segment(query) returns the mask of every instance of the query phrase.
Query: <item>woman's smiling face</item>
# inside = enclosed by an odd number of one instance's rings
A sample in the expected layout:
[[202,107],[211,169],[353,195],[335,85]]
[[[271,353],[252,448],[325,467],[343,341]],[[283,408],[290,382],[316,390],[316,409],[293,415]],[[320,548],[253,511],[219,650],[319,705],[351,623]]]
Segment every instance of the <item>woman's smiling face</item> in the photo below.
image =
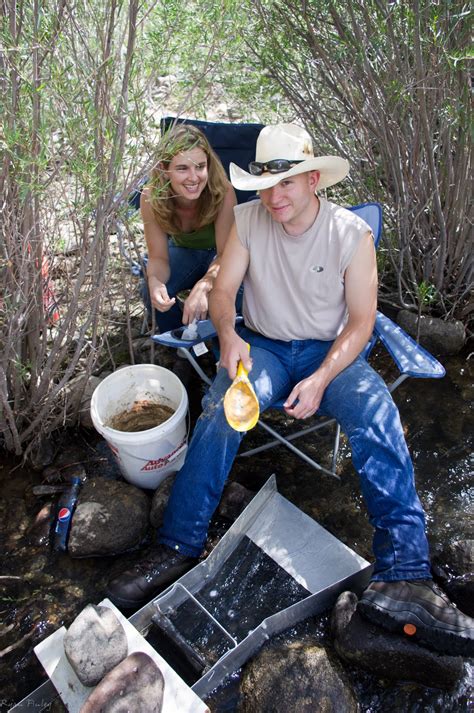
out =
[[173,196],[187,200],[196,200],[201,194],[207,184],[208,176],[208,163],[206,154],[201,148],[194,148],[187,151],[184,151],[174,156],[169,165],[167,170],[171,186],[171,191]]

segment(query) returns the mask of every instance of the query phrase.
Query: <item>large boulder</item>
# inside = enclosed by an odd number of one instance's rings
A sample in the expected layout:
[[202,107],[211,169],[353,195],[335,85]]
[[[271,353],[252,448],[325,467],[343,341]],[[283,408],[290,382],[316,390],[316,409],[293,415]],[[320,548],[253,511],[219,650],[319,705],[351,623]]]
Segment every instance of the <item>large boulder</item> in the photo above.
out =
[[241,687],[241,696],[238,713],[286,713],[293,710],[299,713],[334,713],[357,713],[358,705],[353,691],[338,663],[331,660],[325,649],[313,643],[297,642],[274,648],[266,648],[259,653],[245,669]]
[[[466,333],[465,328],[462,322],[456,320],[444,321],[438,318],[422,315],[421,314],[419,324],[419,341],[427,350],[435,354],[440,355],[456,354],[461,350],[465,343],[466,339]],[[409,335],[416,339],[418,331],[418,315],[406,310],[401,310],[397,316],[397,322]]]
[[463,658],[438,654],[429,650],[402,636],[385,631],[364,619],[357,611],[357,596],[351,592],[344,592],[339,597],[333,609],[331,620],[331,628],[334,638],[335,649],[342,659],[370,671],[373,675],[390,680],[408,680],[432,687],[448,689],[452,688],[464,674]]
[[80,492],[77,506],[73,516],[67,551],[74,558],[110,555],[122,553],[139,546],[142,542],[148,530],[150,505],[148,497],[142,490],[130,484],[120,481],[97,478],[86,482]]

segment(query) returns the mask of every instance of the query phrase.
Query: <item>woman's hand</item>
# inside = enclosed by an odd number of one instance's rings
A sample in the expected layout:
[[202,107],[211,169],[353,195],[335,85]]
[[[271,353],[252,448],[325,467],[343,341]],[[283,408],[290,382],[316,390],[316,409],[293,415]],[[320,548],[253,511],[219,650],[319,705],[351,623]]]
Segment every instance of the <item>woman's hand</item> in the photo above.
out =
[[160,312],[166,312],[176,303],[176,298],[170,298],[167,291],[166,285],[161,283],[153,285],[149,285],[150,296],[151,302],[154,308]]
[[184,304],[183,313],[183,324],[190,324],[194,319],[199,320],[206,319],[208,312],[208,303],[209,287],[205,282],[200,280],[195,285],[191,291]]

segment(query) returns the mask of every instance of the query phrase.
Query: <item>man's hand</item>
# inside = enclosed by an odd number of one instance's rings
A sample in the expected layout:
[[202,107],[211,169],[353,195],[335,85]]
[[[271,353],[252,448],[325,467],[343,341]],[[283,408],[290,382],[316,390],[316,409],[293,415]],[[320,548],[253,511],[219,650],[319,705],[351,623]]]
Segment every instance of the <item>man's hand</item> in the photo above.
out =
[[183,324],[190,324],[195,319],[199,320],[206,319],[208,311],[208,302],[209,288],[205,283],[198,281],[193,288],[190,293],[184,304],[183,315]]
[[220,366],[226,368],[230,379],[234,379],[236,375],[239,361],[242,361],[244,368],[249,372],[252,367],[252,361],[250,357],[247,343],[238,336],[236,332],[232,330],[227,337],[220,337],[220,358],[219,362]]
[[167,291],[166,285],[162,284],[159,284],[152,287],[150,285],[150,296],[151,302],[154,308],[161,312],[165,312],[169,310],[176,302],[176,298],[170,298]]
[[294,418],[301,419],[305,419],[315,414],[319,407],[327,384],[317,372],[299,382],[295,385],[284,404],[284,408],[287,414]]

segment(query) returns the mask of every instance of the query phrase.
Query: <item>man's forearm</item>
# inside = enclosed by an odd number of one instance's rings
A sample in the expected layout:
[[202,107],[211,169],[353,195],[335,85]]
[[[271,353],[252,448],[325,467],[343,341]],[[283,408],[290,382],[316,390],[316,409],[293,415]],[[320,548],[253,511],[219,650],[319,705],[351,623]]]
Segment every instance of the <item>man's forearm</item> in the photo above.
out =
[[329,352],[317,371],[324,379],[326,386],[344,369],[354,361],[366,345],[372,333],[374,320],[368,319],[362,323],[349,321],[341,333],[336,339]]
[[211,292],[209,303],[209,308],[211,319],[217,331],[220,340],[225,339],[227,335],[235,331],[235,320],[236,316],[235,301],[235,295],[233,299],[226,291],[216,288]]

